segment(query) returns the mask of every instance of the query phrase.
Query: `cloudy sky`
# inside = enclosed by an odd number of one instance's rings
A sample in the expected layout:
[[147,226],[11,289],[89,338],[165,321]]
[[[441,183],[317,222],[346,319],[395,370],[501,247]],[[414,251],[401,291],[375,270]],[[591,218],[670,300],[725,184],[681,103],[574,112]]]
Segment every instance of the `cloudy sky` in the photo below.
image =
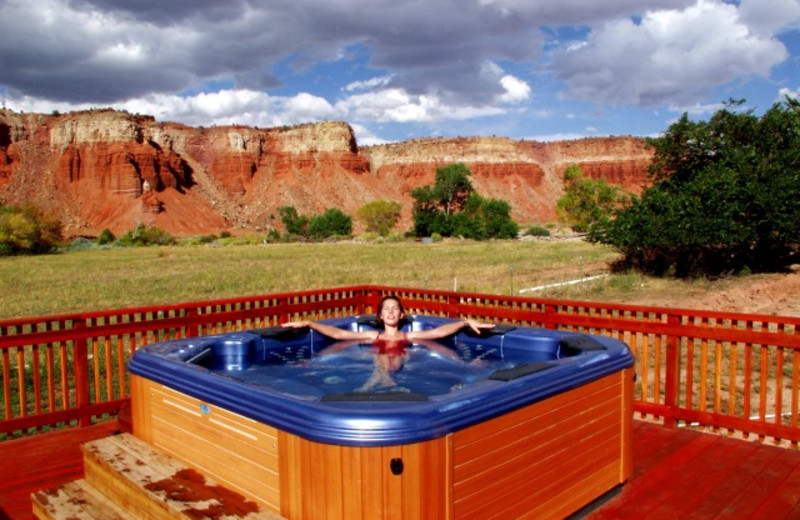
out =
[[704,119],[729,98],[743,98],[759,113],[786,95],[800,96],[800,0],[47,0],[0,0],[0,96],[5,107],[19,111],[51,113],[98,107],[112,107],[197,126],[237,124],[271,127],[323,120],[345,120],[354,127],[360,145],[434,136],[492,135],[541,140],[610,135],[656,135],[684,111]]

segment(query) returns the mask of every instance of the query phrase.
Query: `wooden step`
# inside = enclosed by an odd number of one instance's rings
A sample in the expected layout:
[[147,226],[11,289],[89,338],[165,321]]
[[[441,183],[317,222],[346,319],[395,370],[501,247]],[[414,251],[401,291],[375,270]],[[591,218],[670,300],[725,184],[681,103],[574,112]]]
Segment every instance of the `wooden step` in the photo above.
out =
[[[62,487],[35,493],[33,497],[34,511],[39,518],[57,520],[69,518],[92,519],[138,519],[159,520],[176,519],[195,520],[205,518],[220,520],[244,519],[249,520],[273,520],[283,518],[207,478],[199,472],[179,462],[130,434],[125,433],[86,443],[82,447],[84,457],[85,479]],[[109,507],[108,515],[93,516],[91,511]],[[85,503],[86,508],[77,508]]]
[[40,520],[135,520],[135,517],[129,515],[118,508],[109,500],[88,484],[85,480],[81,479],[54,488],[37,491],[32,494],[33,513]]

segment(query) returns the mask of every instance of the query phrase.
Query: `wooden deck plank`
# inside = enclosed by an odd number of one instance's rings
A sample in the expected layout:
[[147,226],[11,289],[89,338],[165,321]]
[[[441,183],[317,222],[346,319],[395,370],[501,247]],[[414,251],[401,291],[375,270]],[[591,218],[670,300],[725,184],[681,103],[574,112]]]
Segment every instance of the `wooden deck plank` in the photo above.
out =
[[[639,518],[690,518],[695,519],[740,518],[768,518],[785,519],[800,518],[800,451],[790,450],[677,428],[668,428],[642,421],[634,421],[634,474],[620,492],[594,511],[584,515],[585,520]],[[84,476],[80,445],[116,432],[118,425],[112,421],[85,428],[68,430],[0,443],[0,519],[33,520],[30,493],[35,490],[49,488]]]
[[720,514],[726,507],[746,490],[753,482],[757,481],[765,465],[785,453],[778,450],[762,450],[759,444],[739,442],[742,444],[752,445],[753,452],[748,456],[744,454],[740,460],[733,459],[725,464],[731,474],[735,474],[737,478],[726,478],[703,497],[701,502],[685,517],[689,519],[713,518]]
[[[651,430],[638,428],[634,435],[634,467],[639,466],[640,460],[645,461],[641,473],[635,474],[623,488],[620,494],[606,504],[591,519],[642,518],[669,499],[671,479],[715,442],[715,437],[685,430],[684,435],[664,435],[663,426],[651,425]],[[642,452],[636,441],[645,432],[662,438],[662,444],[651,446],[654,453]]]
[[[778,491],[800,465],[800,452],[789,452],[792,456],[785,454],[775,458],[763,467],[761,472],[740,495],[730,502],[726,506],[716,518],[721,520],[728,519],[757,518],[781,518],[781,516],[760,516],[756,514],[762,507],[767,508],[773,506]],[[787,510],[790,506],[785,506]]]
[[800,464],[792,472],[775,490],[771,497],[757,510],[752,514],[753,518],[800,518],[800,485]]
[[[585,518],[589,520],[631,518],[654,520],[661,518],[719,519],[724,518],[796,518],[800,497],[796,497],[797,486],[795,470],[800,466],[800,452],[711,434],[679,429],[671,429],[644,422],[636,422],[634,429],[634,475],[619,493]],[[768,508],[778,493],[787,501],[779,509],[779,516],[756,515],[760,507]]]
[[[648,520],[656,520],[676,518],[707,518],[715,516],[719,511],[719,497],[715,492],[724,488],[730,482],[740,482],[742,468],[760,462],[752,456],[757,453],[768,453],[752,443],[738,441],[734,444],[727,443],[719,436],[718,441],[679,471],[689,475],[683,475],[670,486],[667,500],[645,517]],[[727,494],[726,502],[733,500],[739,494]],[[778,455],[770,452],[769,459]]]

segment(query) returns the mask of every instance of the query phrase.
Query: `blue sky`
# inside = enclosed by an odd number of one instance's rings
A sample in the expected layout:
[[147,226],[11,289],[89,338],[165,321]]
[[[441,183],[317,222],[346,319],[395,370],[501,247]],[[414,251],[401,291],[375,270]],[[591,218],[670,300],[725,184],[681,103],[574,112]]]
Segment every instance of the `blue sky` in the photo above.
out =
[[434,137],[497,135],[517,139],[548,140],[613,135],[657,135],[683,112],[705,119],[730,98],[744,98],[758,114],[786,96],[800,97],[800,0],[341,0],[0,0],[0,94],[6,107],[17,111],[51,113],[107,106],[196,126],[237,124],[270,127],[325,120],[342,120],[351,124],[361,145]]

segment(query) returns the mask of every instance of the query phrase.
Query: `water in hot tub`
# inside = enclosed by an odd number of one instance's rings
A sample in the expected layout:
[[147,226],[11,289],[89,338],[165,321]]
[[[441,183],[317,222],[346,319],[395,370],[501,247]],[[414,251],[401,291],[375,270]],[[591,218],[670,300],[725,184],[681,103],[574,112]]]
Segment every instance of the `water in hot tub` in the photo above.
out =
[[[499,347],[456,342],[453,346],[427,341],[400,348],[382,349],[369,344],[350,342],[335,343],[316,353],[309,346],[268,353],[266,361],[240,371],[223,371],[221,375],[295,396],[313,398],[336,393],[365,392],[405,392],[425,395],[431,397],[450,393],[484,381],[495,370],[511,368],[513,364],[503,360]],[[548,361],[554,358],[548,354],[540,353],[538,358],[527,361]]]

